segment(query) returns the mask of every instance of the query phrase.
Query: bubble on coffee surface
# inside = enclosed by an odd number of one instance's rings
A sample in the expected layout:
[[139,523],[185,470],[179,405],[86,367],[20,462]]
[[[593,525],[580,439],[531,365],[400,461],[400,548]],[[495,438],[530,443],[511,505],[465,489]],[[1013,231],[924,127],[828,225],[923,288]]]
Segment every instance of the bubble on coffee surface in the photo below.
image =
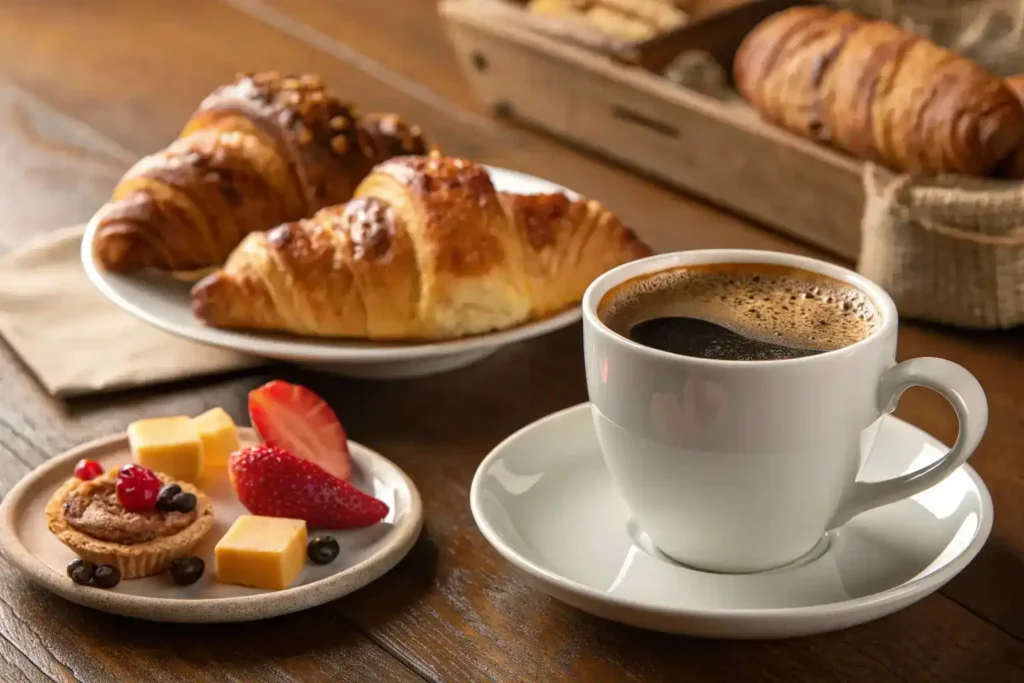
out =
[[[717,264],[678,268],[631,280],[614,287],[601,301],[598,310],[599,319],[624,337],[638,324],[662,318],[694,318],[716,324],[751,340],[817,352],[843,348],[869,336],[881,322],[880,313],[868,297],[855,287],[822,275],[790,267],[761,264]],[[792,357],[765,347],[754,360]],[[710,349],[706,357],[740,357],[741,353],[732,354],[726,349]],[[721,340],[715,343],[729,345],[730,340]]]

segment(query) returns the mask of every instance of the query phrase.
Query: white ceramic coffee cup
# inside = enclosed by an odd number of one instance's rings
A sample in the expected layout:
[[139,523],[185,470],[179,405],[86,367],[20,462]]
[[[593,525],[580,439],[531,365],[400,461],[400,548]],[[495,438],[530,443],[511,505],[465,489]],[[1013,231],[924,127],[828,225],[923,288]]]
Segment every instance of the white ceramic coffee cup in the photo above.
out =
[[[664,554],[691,567],[720,572],[754,572],[782,566],[812,551],[828,529],[839,527],[861,512],[911,496],[937,484],[968,459],[982,437],[988,421],[987,401],[979,382],[959,365],[937,358],[921,358],[895,363],[898,320],[894,302],[879,286],[849,270],[814,259],[774,252],[743,250],[702,250],[658,255],[617,267],[593,281],[583,297],[584,346],[588,388],[598,439],[610,474],[639,525]],[[642,346],[612,331],[597,318],[598,303],[612,287],[637,276],[686,265],[743,262],[789,265],[849,283],[870,297],[884,320],[870,336],[845,348],[802,358],[767,361],[728,361],[686,357]],[[953,448],[939,461],[885,482],[857,482],[856,475],[870,453],[881,415],[892,411],[904,389],[921,385],[945,395],[959,418],[959,436]]]

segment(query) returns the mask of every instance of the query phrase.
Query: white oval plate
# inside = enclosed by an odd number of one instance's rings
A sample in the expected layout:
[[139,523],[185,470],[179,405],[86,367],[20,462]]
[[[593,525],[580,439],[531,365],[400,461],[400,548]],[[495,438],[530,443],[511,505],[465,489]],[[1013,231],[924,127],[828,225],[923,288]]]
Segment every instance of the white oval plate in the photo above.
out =
[[[212,328],[197,320],[191,310],[190,285],[165,274],[140,274],[124,275],[104,271],[94,260],[92,246],[97,225],[91,220],[83,238],[81,256],[87,277],[109,300],[130,314],[164,331],[200,343],[234,350],[246,354],[293,362],[353,377],[392,378],[423,376],[464,366],[482,359],[505,345],[539,336],[576,323],[581,318],[581,308],[577,306],[550,317],[498,332],[436,343],[406,344],[323,339]],[[496,188],[504,193],[535,194],[563,192],[574,198],[580,195],[555,183],[530,175],[495,167],[487,167]]]
[[[779,638],[808,635],[841,629],[885,616],[931,594],[964,569],[983,547],[993,524],[991,495],[975,471],[966,464],[932,488],[910,498],[866,512],[826,536],[810,554],[786,567],[754,574],[718,574],[693,570],[664,557],[630,518],[629,510],[615,489],[602,458],[589,404],[582,404],[542,418],[507,438],[482,461],[471,484],[470,501],[474,520],[489,543],[540,590],[583,611],[628,624],[671,633],[720,638]],[[859,477],[873,482],[916,470],[942,457],[948,448],[919,429],[890,415],[880,421],[873,451]]]
[[[307,564],[293,586],[281,591],[267,591],[219,583],[216,579],[213,548],[237,517],[246,512],[235,496],[226,475],[199,485],[213,500],[215,523],[194,552],[206,562],[205,574],[194,586],[176,587],[166,574],[122,582],[112,590],[76,585],[66,575],[66,565],[77,556],[48,531],[43,508],[57,488],[72,475],[73,466],[81,458],[96,459],[106,470],[131,462],[126,435],[120,434],[89,442],[56,457],[32,471],[15,486],[0,505],[0,546],[8,559],[32,581],[73,602],[110,613],[163,622],[236,622],[257,620],[299,611],[342,597],[370,583],[394,567],[412,549],[422,526],[422,505],[416,486],[396,465],[370,449],[349,440],[354,467],[352,484],[389,504],[389,514],[379,525],[344,531],[314,530],[310,535],[331,534],[342,547],[338,558],[326,567]],[[254,431],[244,427],[240,432],[244,446],[259,442]]]

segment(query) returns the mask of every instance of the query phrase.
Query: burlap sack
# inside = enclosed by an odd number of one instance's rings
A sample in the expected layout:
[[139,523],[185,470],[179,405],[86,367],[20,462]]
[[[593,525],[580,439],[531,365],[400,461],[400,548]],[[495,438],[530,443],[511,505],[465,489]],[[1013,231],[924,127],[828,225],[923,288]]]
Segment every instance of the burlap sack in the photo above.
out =
[[863,177],[866,196],[858,271],[883,286],[895,300],[901,316],[962,327],[996,329],[1024,324],[1024,183],[980,179],[901,176],[867,163]]

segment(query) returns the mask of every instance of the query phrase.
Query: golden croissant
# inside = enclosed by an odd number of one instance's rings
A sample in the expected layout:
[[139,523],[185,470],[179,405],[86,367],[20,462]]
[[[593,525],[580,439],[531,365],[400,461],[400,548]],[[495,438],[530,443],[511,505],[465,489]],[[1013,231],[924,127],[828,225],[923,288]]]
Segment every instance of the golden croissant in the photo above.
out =
[[287,332],[301,335],[379,340],[433,340],[458,337],[507,328],[561,311],[577,303],[592,280],[612,267],[650,254],[652,250],[595,201],[572,200],[561,194],[519,196],[497,193],[485,168],[465,160],[436,155],[397,157],[378,166],[356,189],[355,198],[343,205],[325,208],[311,218],[247,236],[221,269],[198,282],[191,290],[194,314],[209,326]]
[[1004,83],[973,62],[886,22],[867,20],[849,12],[818,6],[796,6],[767,17],[746,36],[736,52],[733,69],[737,90],[769,121],[807,138],[834,146],[858,158],[884,164],[897,171],[937,174],[987,175],[1024,142],[1024,109]]
[[318,209],[349,200],[356,186],[376,164],[398,154],[425,154],[425,145],[417,126],[408,126],[395,115],[356,116],[353,108],[337,99],[316,76],[283,77],[274,72],[240,76],[235,82],[217,89],[204,99],[178,138],[166,148],[137,162],[122,178],[110,199],[93,219],[97,227],[93,248],[96,260],[108,271],[129,272],[148,268],[167,271],[187,271],[220,266],[247,234],[313,215]]

